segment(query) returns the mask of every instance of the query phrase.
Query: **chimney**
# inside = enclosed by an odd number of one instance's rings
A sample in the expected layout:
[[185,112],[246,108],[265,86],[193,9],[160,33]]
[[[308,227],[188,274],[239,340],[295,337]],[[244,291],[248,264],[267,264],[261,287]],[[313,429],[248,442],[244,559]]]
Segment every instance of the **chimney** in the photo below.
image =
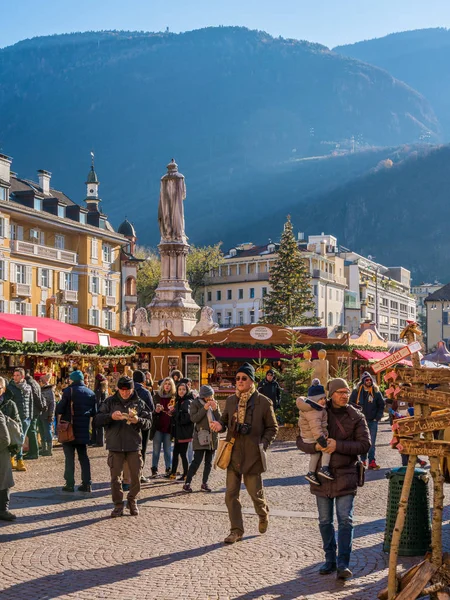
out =
[[0,153],[0,180],[2,180],[8,183],[9,184],[10,183],[11,173],[10,168],[12,161],[12,159],[6,155]]
[[326,240],[321,240],[320,243],[320,254],[323,256],[327,255],[326,254],[326,249],[327,245]]
[[41,169],[42,170],[38,170],[39,185],[44,195],[50,195],[50,188],[51,172],[46,171]]

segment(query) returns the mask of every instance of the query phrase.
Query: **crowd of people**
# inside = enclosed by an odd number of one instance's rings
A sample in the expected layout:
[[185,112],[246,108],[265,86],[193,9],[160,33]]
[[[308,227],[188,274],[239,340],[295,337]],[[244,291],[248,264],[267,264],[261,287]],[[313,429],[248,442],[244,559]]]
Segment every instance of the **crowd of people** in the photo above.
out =
[[[190,494],[195,476],[203,463],[200,491],[211,492],[209,480],[215,454],[218,465],[226,469],[226,501],[231,529],[224,542],[231,545],[243,539],[244,529],[240,499],[241,483],[245,485],[259,519],[259,532],[266,533],[269,523],[269,510],[264,490],[262,475],[266,469],[266,451],[276,437],[278,428],[276,413],[281,403],[281,389],[271,369],[257,388],[254,368],[246,362],[236,373],[236,392],[227,398],[222,413],[211,386],[203,384],[198,391],[192,387],[192,382],[179,371],[154,384],[149,373],[136,370],[129,376],[120,376],[115,393],[109,395],[105,376],[96,375],[94,390],[88,388],[82,371],[74,370],[60,400],[56,402],[49,375],[41,375],[38,382],[21,368],[16,368],[9,383],[0,377],[0,520],[15,520],[15,515],[9,511],[10,489],[13,485],[13,470],[25,471],[25,460],[52,454],[53,440],[52,429],[56,414],[57,428],[70,422],[73,438],[62,443],[65,460],[63,492],[75,493],[75,455],[80,465],[81,481],[78,490],[85,493],[93,491],[88,445],[106,446],[111,479],[112,517],[122,517],[126,508],[133,517],[139,515],[137,499],[142,484],[153,478],[162,477],[181,482],[180,491]],[[317,502],[319,523],[325,558],[320,574],[336,572],[339,578],[346,579],[352,576],[349,566],[352,547],[354,498],[361,481],[361,465],[377,470],[375,454],[378,424],[384,414],[385,402],[371,375],[366,371],[353,392],[344,378],[331,379],[326,390],[318,380],[313,380],[306,398],[298,398],[300,435],[297,439],[297,448],[311,455],[307,477]],[[152,445],[152,461],[148,478],[144,472],[149,440]],[[333,521],[334,511],[338,521],[338,540],[337,544]],[[218,453],[220,432],[226,433]],[[28,452],[24,455],[24,439],[28,437]]]

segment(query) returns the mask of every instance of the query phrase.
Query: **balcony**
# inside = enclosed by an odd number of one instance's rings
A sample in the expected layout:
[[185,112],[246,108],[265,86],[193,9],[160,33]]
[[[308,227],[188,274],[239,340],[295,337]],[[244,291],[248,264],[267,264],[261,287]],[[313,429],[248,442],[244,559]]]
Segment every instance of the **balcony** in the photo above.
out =
[[113,296],[104,296],[103,301],[103,306],[108,307],[115,307],[116,305],[116,298]]
[[265,272],[255,273],[249,273],[237,275],[226,275],[210,277],[207,277],[205,283],[207,285],[212,285],[224,283],[228,283],[228,284],[241,282],[262,281],[269,282],[269,272]]
[[19,240],[13,240],[11,248],[12,253],[30,256],[37,256],[49,260],[63,263],[73,265],[77,264],[77,254],[70,251]]
[[342,285],[346,285],[347,283],[345,277],[340,276],[318,269],[313,269],[312,276],[313,279],[321,279],[327,281],[333,282]]
[[137,303],[137,295],[125,295],[124,298],[125,305],[136,305]]
[[62,293],[62,301],[65,303],[77,303],[78,301],[78,291],[70,290],[63,290]]
[[31,297],[31,285],[27,284],[16,283],[12,283],[11,288],[11,293],[13,297]]

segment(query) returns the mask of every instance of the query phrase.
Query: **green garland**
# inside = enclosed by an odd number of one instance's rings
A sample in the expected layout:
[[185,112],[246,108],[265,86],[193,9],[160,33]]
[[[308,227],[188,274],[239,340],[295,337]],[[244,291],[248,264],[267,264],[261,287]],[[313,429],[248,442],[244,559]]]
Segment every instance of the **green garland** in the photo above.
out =
[[68,356],[77,353],[81,355],[90,356],[112,357],[117,356],[131,356],[136,354],[137,349],[136,345],[126,346],[107,347],[98,345],[81,344],[76,342],[70,341],[59,343],[50,340],[43,342],[24,342],[8,340],[5,338],[0,338],[0,353],[9,354],[43,354],[48,353]]
[[[199,349],[212,348],[216,346],[220,348],[249,349],[259,349],[264,350],[274,349],[274,346],[265,344],[257,343],[253,344],[247,343],[225,343],[217,344],[197,343],[185,341],[187,342],[173,342],[169,343],[145,342],[138,343],[141,349],[151,348],[158,349]],[[365,345],[327,344],[324,342],[317,342],[305,345],[310,349],[340,350],[351,352],[353,350],[365,350],[386,352],[388,348]],[[289,344],[277,344],[277,346],[284,348],[290,348]]]

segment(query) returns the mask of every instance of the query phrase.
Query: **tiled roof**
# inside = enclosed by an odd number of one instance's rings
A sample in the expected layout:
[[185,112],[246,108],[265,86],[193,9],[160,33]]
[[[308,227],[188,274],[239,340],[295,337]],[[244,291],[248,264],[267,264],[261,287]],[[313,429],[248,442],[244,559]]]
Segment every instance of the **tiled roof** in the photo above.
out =
[[[18,178],[13,176],[11,179],[11,184],[10,193],[19,192],[37,192],[42,195],[42,190],[38,183],[29,180],[23,179]],[[50,188],[50,194],[44,197],[49,198],[55,198],[61,203],[67,206],[75,205],[77,203],[74,202],[67,196],[63,192]]]
[[432,301],[449,301],[450,299],[450,283],[444,286],[436,291],[432,293],[425,298],[425,302]]

